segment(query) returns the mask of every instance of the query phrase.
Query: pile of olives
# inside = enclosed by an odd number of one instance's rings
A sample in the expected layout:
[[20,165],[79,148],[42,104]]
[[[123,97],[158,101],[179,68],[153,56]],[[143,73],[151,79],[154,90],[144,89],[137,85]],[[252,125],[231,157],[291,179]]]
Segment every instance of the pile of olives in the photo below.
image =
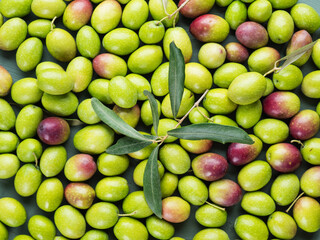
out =
[[[320,16],[313,7],[294,0],[157,0],[0,0],[0,240],[61,240],[66,239],[99,240],[117,239],[124,240],[168,239],[173,240],[226,240],[239,238],[249,240],[286,239],[319,239],[320,219],[320,101],[320,67],[320,40],[282,70],[274,69],[275,63],[282,57],[312,43],[320,26]],[[246,130],[254,144],[233,143],[225,145],[209,140],[189,140],[168,136],[160,146],[158,160],[162,201],[162,219],[155,216],[147,203],[143,190],[145,168],[150,155],[158,143],[154,143],[138,151],[123,155],[110,154],[105,151],[121,137],[119,133],[102,122],[90,103],[92,96],[110,108],[129,125],[144,134],[156,135],[151,107],[144,90],[151,92],[157,98],[159,118],[158,136],[166,136],[168,130],[176,128],[179,120],[188,114],[188,118],[181,124],[211,123],[239,127]],[[168,82],[170,47],[172,40],[181,51],[185,62],[185,83],[177,120],[173,118]],[[201,96],[205,98],[196,108],[195,103]]]

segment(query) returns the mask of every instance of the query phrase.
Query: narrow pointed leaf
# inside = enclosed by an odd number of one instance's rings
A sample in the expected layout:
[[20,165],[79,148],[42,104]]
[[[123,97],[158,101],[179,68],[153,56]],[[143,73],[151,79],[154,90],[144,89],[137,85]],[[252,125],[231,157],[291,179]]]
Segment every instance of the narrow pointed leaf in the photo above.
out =
[[158,104],[153,94],[146,90],[144,90],[144,94],[148,97],[151,108],[153,120],[153,125],[156,135],[158,135],[159,116],[158,111]]
[[159,144],[152,152],[150,156],[149,157],[145,170],[143,180],[143,189],[145,197],[146,200],[148,205],[153,212],[157,217],[162,218],[162,199],[160,183],[160,178],[158,170],[158,164],[157,160],[158,158]]
[[316,41],[313,42],[305,46],[300,48],[288,55],[282,58],[277,61],[276,62],[277,65],[280,62],[285,60],[285,61],[277,72],[279,72],[289,65],[296,61],[297,60],[301,57],[315,45]]
[[126,136],[136,139],[144,141],[150,141],[154,139],[156,139],[156,137],[151,135],[143,135],[136,130],[130,126],[125,122],[113,111],[100,102],[97,98],[92,98],[92,106],[95,112],[103,122],[107,124],[110,127],[120,133]]
[[185,65],[184,58],[180,49],[174,44],[173,40],[170,44],[170,48],[169,69],[169,89],[170,99],[172,111],[174,118],[177,116],[180,106],[184,89],[185,73]]
[[70,119],[64,118],[68,123],[70,126],[79,126],[85,124],[83,122],[78,119]]
[[207,139],[222,143],[234,142],[238,143],[249,144],[253,144],[254,142],[246,132],[240,128],[232,126],[229,126],[211,123],[202,123],[198,124],[194,124],[168,131],[168,135],[169,135],[184,139],[195,140]]
[[109,154],[117,155],[121,155],[130,153],[138,151],[148,146],[153,143],[150,141],[148,141],[140,140],[128,137],[124,137],[120,139],[119,139],[116,144],[113,145],[108,148],[107,148],[106,152]]

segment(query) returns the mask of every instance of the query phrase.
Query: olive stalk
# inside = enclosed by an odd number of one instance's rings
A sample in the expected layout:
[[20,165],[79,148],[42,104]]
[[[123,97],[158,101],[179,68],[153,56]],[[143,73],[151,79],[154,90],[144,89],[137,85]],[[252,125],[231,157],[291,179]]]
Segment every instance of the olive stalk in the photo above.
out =
[[291,140],[290,143],[297,143],[300,144],[303,148],[304,146],[304,144],[299,140],[293,139],[295,140]]
[[199,99],[194,104],[189,110],[183,117],[183,118],[180,119],[178,123],[175,127],[175,130],[179,125],[183,124],[182,123],[185,119],[195,107],[198,107],[200,103],[206,95],[208,93],[209,89],[207,89]]
[[53,31],[54,27],[54,23],[57,18],[57,16],[55,16],[51,22],[51,26],[50,30]]
[[[166,19],[170,19],[178,13],[190,0],[186,0],[179,8],[172,13],[164,17],[160,20],[158,21],[161,22],[162,22]],[[164,8],[166,7],[164,6],[163,6]]]
[[199,106],[197,106],[198,112],[205,118],[210,122],[213,122],[213,120],[208,117],[202,112],[201,111],[199,108]]
[[276,66],[277,64],[277,63],[276,61],[274,68],[270,70],[263,75],[265,77],[270,74],[276,71],[280,70],[282,69]]
[[168,0],[162,0],[163,7],[166,15],[170,15],[169,14],[167,10],[167,8]]
[[207,201],[206,200],[206,204],[207,204],[215,208],[220,210],[225,211],[225,208],[219,206],[215,204],[211,203]]
[[290,210],[294,205],[304,194],[304,192],[302,192],[292,203],[286,211],[288,213]]
[[[182,123],[188,116],[192,110],[196,107],[198,107],[200,103],[206,95],[208,93],[209,89],[207,89],[202,95],[194,104],[184,116],[179,120],[177,124],[174,128],[175,129],[179,127]],[[162,137],[161,138],[161,139],[154,141],[157,142],[158,142],[160,146],[169,136],[168,133],[166,136]]]
[[120,214],[121,213],[117,214],[119,217],[127,217],[134,216],[136,213],[136,211],[133,211],[133,212],[125,214],[126,213]]
[[40,167],[38,165],[38,159],[35,153],[36,152],[32,152],[33,157],[34,155],[35,160],[35,164],[36,168]]
[[[274,67],[263,75],[264,77],[274,72],[280,73],[279,72],[289,65],[293,63],[301,57],[308,51],[313,48],[314,44],[315,46],[316,41],[313,42],[304,46],[300,48],[288,55],[278,60],[274,63]],[[278,63],[282,62],[280,61],[285,61],[280,68],[279,66],[278,68]]]

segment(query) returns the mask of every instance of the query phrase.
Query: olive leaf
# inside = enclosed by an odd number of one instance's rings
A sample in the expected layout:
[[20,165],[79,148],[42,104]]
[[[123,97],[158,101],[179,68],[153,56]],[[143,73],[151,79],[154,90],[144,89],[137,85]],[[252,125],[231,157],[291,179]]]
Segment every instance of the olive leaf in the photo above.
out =
[[160,183],[160,178],[158,170],[158,162],[157,157],[158,159],[159,144],[152,152],[147,162],[143,178],[143,189],[146,201],[148,205],[153,212],[157,217],[162,218],[162,197]]
[[[300,48],[288,55],[280,59],[275,62],[275,68],[277,69],[277,73],[284,69],[286,67],[291,64],[297,60],[301,57],[315,45],[316,41],[313,42]],[[284,60],[286,60],[285,61],[280,68],[276,68],[277,64]]]
[[143,93],[148,97],[150,106],[151,106],[152,115],[153,121],[153,125],[156,135],[158,135],[159,116],[158,109],[158,104],[153,94],[146,90],[144,90]]
[[232,126],[229,126],[211,123],[200,123],[198,124],[194,124],[175,129],[168,131],[168,135],[184,139],[192,140],[196,140],[207,139],[222,143],[224,144],[229,142],[233,142],[247,144],[253,144],[254,142],[246,132],[240,128]]
[[78,119],[72,119],[64,118],[64,120],[66,120],[70,126],[79,126],[85,124],[83,122]]
[[101,120],[105,123],[110,127],[120,133],[124,135],[138,140],[145,141],[151,141],[152,143],[152,140],[156,139],[156,136],[148,135],[143,135],[136,130],[130,126],[124,121],[113,111],[107,107],[97,99],[92,97],[91,102],[92,106],[95,112]]
[[117,155],[121,155],[130,153],[138,151],[148,146],[153,143],[150,141],[140,140],[128,137],[123,137],[118,140],[117,143],[107,148],[106,152],[109,154]]
[[174,118],[177,116],[180,106],[184,89],[185,73],[185,64],[183,55],[180,49],[175,45],[174,41],[173,40],[170,44],[169,70],[169,92],[172,111]]

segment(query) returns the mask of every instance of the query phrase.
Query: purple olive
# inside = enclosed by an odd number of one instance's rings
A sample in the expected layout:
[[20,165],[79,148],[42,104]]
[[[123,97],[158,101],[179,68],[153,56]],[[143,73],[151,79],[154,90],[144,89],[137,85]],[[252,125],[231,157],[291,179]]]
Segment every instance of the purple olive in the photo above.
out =
[[293,116],[299,112],[300,108],[300,100],[298,96],[294,93],[286,91],[279,91],[269,94],[263,101],[263,109],[266,114],[271,117],[279,119],[285,119],[293,117]]
[[311,138],[316,134],[318,133],[320,125],[320,120],[319,116],[316,111],[311,110],[307,109],[301,111],[292,118],[289,125],[290,134],[291,134],[293,138],[301,140],[306,140]]
[[69,183],[66,187],[64,192],[66,200],[67,200],[69,204],[77,208],[82,209],[88,209],[92,204],[95,197],[95,192],[93,188],[88,184],[84,183]]
[[250,145],[249,144],[235,143],[231,143],[228,148],[227,153],[227,158],[230,163],[236,166],[238,166],[246,164],[254,160],[260,153],[262,149],[263,145],[261,140],[255,136],[253,135],[248,135],[254,140],[254,144]]
[[266,153],[266,157],[267,161],[272,167],[274,169],[277,171],[284,173],[291,172],[295,171],[300,165],[302,161],[302,157],[300,152],[298,148],[293,145],[289,143],[280,143],[270,146]]
[[243,23],[236,29],[236,37],[240,43],[249,48],[254,49],[260,48],[266,45],[267,45],[269,39],[267,31],[261,24],[252,21],[248,21]]
[[[305,30],[301,30],[294,33],[287,47],[286,51],[286,55],[288,55],[300,48],[312,42],[312,36]],[[310,57],[312,52],[312,48],[309,50],[298,59],[293,64],[297,66],[301,66],[305,64],[308,60]]]
[[221,42],[226,39],[229,33],[230,29],[229,25],[226,20],[225,20],[221,17],[217,15],[211,14],[206,14],[200,16],[193,20],[190,26],[189,30],[192,35],[197,39],[202,42]]
[[235,42],[229,42],[225,47],[226,53],[226,58],[231,62],[243,63],[244,62],[248,59],[249,55],[249,53],[246,47],[245,47],[239,43]]
[[49,117],[44,119],[43,119],[38,126],[37,131],[37,133],[42,142],[43,142],[49,145],[58,145],[64,143],[69,137],[70,133],[70,129],[69,125],[66,120],[63,119],[58,117]]
[[227,207],[232,206],[236,204],[241,200],[242,196],[242,191],[240,186],[235,182],[231,180],[227,179],[223,179],[216,181],[212,182],[209,186],[209,197],[212,202],[221,206]]
[[66,177],[69,181],[75,181],[73,182],[81,181],[85,181],[91,178],[95,173],[97,169],[97,166],[92,156],[88,154],[77,154],[68,159],[64,168],[64,173]]
[[228,163],[226,159],[222,156],[218,154],[214,153],[207,153],[200,155],[193,159],[192,164],[192,168],[195,176],[204,180],[209,181],[213,181],[217,180],[221,178],[226,174],[228,167]]
[[[213,6],[215,2],[215,0],[209,0],[205,1],[201,0],[190,0],[180,11],[180,13],[185,17],[190,18],[194,18],[204,14],[210,11]],[[185,0],[180,0],[178,4],[178,8],[179,7],[187,1]]]

